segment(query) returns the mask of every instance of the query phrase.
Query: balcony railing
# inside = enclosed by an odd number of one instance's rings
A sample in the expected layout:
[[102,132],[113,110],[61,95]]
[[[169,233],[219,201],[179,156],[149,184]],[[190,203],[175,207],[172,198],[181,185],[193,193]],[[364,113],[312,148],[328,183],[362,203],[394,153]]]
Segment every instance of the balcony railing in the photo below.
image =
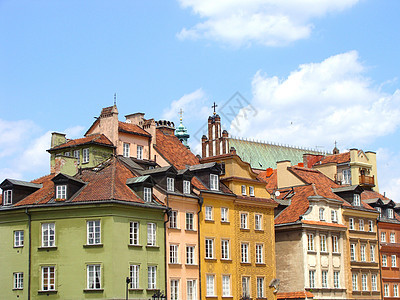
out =
[[375,186],[374,181],[374,176],[360,175],[359,178],[359,184],[362,185]]

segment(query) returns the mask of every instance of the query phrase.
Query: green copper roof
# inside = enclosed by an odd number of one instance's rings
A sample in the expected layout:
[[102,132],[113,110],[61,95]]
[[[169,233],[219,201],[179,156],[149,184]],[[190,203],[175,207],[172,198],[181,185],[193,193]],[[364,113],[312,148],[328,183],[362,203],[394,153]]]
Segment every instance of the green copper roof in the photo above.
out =
[[276,162],[284,160],[290,160],[293,165],[303,162],[303,154],[312,154],[323,155],[327,153],[310,149],[304,149],[292,146],[286,146],[252,141],[233,138],[229,138],[229,148],[234,147],[237,153],[242,160],[250,163],[252,168],[259,169],[276,168]]

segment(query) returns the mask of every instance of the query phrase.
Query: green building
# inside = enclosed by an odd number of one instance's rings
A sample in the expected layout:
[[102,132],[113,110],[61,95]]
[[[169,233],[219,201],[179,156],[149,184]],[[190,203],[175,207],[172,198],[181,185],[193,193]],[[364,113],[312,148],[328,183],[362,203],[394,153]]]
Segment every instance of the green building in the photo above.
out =
[[[153,193],[154,181],[150,178],[135,180],[137,176],[117,157],[112,157],[94,168],[83,169],[74,176],[61,173],[49,175],[30,182],[7,179],[0,184],[2,191],[0,211],[0,289],[1,299],[125,299],[127,286],[129,299],[148,299],[159,290],[165,291],[165,218],[166,207]],[[125,282],[128,276],[130,283]]]

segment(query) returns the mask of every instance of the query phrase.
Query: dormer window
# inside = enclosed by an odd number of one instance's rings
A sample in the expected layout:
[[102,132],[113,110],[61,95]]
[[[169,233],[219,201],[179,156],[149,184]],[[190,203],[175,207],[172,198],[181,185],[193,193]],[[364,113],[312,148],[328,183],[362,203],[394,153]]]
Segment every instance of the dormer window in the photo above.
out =
[[320,208],[319,211],[319,217],[320,221],[324,221],[325,219],[324,212],[324,208]]
[[186,194],[190,194],[191,189],[190,185],[190,181],[186,180],[184,180],[183,183],[183,193]]
[[331,210],[331,219],[332,223],[336,223],[338,222],[338,218],[337,211],[335,210]]
[[66,195],[68,194],[66,194],[67,186],[65,185],[57,185],[56,188],[56,199],[66,199]]
[[144,197],[143,197],[145,202],[151,202],[152,194],[152,192],[151,188],[147,187],[144,187]]
[[12,203],[12,190],[5,190],[3,194],[3,200],[4,198],[3,205],[11,205]]
[[354,194],[353,199],[353,206],[359,206],[361,205],[360,196],[359,194]]
[[167,191],[172,192],[174,191],[174,178],[167,177]]
[[64,155],[69,157],[70,155],[71,157],[71,152],[67,151],[69,152],[65,152]]
[[218,175],[212,174],[210,174],[210,189],[215,191],[219,190],[219,179]]
[[130,144],[128,143],[123,143],[123,156],[126,157],[130,157]]
[[379,213],[379,217],[381,217],[382,210],[381,207],[375,207],[375,208]]
[[388,208],[387,211],[388,218],[389,218],[393,219],[394,217],[393,209],[392,208]]

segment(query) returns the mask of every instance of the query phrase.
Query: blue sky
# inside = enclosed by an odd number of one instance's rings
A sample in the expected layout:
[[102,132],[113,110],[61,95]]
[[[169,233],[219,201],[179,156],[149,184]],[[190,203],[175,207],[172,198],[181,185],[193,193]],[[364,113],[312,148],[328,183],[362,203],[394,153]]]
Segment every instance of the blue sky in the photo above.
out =
[[192,136],[191,143],[194,153],[198,151],[198,133],[210,113],[213,100],[222,108],[237,91],[247,100],[235,111],[236,119],[222,110],[224,126],[232,135],[331,151],[336,140],[341,151],[354,147],[378,152],[379,191],[400,202],[400,183],[400,85],[398,79],[400,67],[398,38],[400,1],[344,0],[330,1],[232,0],[220,1],[206,0],[146,1],[22,1],[0,0],[0,179],[11,178],[30,180],[49,172],[49,158],[44,150],[49,148],[50,131],[65,132],[69,138],[81,137],[103,107],[113,105],[113,94],[117,92],[117,103],[121,120],[128,114],[141,111],[149,118],[178,120],[178,109],[184,108],[184,122]]

